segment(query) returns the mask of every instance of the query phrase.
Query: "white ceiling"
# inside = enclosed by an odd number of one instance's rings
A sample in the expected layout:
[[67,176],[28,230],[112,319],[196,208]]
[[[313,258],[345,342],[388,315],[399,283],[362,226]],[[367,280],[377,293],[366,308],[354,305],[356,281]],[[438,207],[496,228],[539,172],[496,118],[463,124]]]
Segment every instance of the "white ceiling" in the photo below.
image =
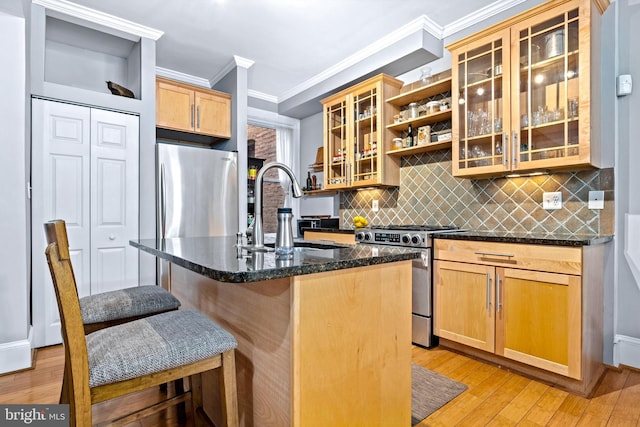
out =
[[156,41],[156,62],[158,67],[202,79],[214,83],[235,63],[252,64],[248,71],[248,87],[251,94],[276,102],[281,102],[294,96],[323,80],[387,48],[417,29],[438,40],[466,25],[509,8],[527,0],[108,0],[74,0],[73,3],[124,19],[165,33]]

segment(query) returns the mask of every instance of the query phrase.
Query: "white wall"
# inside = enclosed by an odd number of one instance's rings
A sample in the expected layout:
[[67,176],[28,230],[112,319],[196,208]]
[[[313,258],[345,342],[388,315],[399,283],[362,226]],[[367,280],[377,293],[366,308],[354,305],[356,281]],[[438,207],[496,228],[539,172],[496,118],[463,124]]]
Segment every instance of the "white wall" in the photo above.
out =
[[0,250],[0,374],[29,367],[31,363],[29,304],[27,225],[28,215],[26,193],[26,157],[25,126],[26,78],[25,19],[0,12],[0,48],[5,66],[0,67],[0,83],[2,87],[2,101],[0,105],[0,152],[0,177],[3,183],[0,187],[0,234],[2,241]]
[[638,187],[640,180],[640,169],[638,165],[640,158],[640,123],[637,119],[640,115],[640,56],[637,52],[640,41],[640,3],[636,0],[618,0],[611,5],[617,8],[617,74],[631,74],[635,81],[634,93],[618,98],[616,121],[611,127],[617,131],[616,174],[616,221],[615,266],[616,270],[615,285],[615,332],[613,358],[615,365],[622,364],[640,368],[640,317],[637,312],[640,307],[640,278],[635,278],[631,272],[628,261],[624,254],[625,243],[639,239],[640,235],[631,236],[625,225],[625,214],[640,214],[640,192]]

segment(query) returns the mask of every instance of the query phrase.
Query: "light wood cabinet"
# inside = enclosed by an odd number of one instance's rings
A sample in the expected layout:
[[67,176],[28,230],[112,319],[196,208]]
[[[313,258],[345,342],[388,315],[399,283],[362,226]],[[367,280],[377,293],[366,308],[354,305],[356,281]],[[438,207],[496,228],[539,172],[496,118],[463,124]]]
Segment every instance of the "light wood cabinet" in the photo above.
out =
[[437,336],[448,339],[486,351],[493,352],[495,347],[495,317],[494,302],[491,297],[495,292],[495,273],[493,267],[487,266],[444,261],[436,260],[434,264],[434,298],[435,308],[434,329]]
[[609,4],[608,0],[565,0],[547,2],[510,19],[448,46],[452,54],[453,102],[453,176],[474,177],[538,171],[588,168],[602,166],[600,127],[596,119],[600,117],[599,27],[601,15]]
[[310,230],[308,229],[304,231],[304,240],[313,241],[329,242],[334,243],[356,245],[355,234],[351,233],[334,233],[330,232]]
[[221,92],[199,88],[185,84],[161,78],[156,79],[156,123],[157,127],[224,138],[229,138],[231,134],[231,96]]
[[[604,258],[598,246],[572,247],[436,239],[434,245],[434,332],[442,339],[490,354],[499,356],[497,364],[507,359],[568,378],[564,385],[583,393],[597,381],[597,377],[602,371],[602,303],[593,301],[600,298],[602,290],[602,272],[588,277],[588,273],[602,268]],[[533,370],[534,375],[541,371]]]
[[399,109],[384,100],[397,95],[403,82],[387,75],[381,74],[335,94],[322,100],[324,120],[324,190],[343,189],[387,185],[399,185],[399,174],[400,162],[398,158],[393,158],[386,155],[391,146],[393,133],[385,126]]

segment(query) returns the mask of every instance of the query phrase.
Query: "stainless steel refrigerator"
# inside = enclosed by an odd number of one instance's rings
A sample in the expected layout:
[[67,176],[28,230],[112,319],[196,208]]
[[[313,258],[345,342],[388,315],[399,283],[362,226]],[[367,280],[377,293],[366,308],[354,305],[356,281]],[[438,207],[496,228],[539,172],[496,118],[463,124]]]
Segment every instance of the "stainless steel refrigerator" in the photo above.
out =
[[[237,153],[193,146],[177,144],[159,140],[156,145],[157,196],[158,238],[217,236],[235,236],[238,230],[238,178]],[[158,260],[158,281],[165,289],[170,289],[170,271],[167,261]]]

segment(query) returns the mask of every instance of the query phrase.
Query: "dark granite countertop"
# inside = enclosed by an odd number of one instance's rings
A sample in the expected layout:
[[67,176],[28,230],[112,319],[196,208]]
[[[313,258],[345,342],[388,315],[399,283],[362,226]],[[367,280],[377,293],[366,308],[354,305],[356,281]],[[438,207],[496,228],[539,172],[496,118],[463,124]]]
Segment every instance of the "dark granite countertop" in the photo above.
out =
[[130,244],[139,249],[212,279],[222,282],[243,283],[259,281],[381,264],[413,259],[421,256],[419,250],[391,247],[383,247],[368,245],[335,245],[340,247],[336,249],[295,248],[293,260],[277,260],[273,252],[261,253],[248,253],[244,250],[238,251],[235,237],[195,237],[193,238],[176,238],[160,240],[152,239],[131,240]]
[[434,238],[460,240],[471,240],[495,242],[550,245],[563,246],[584,246],[600,244],[608,242],[612,240],[614,236],[579,235],[575,235],[548,233],[529,233],[507,232],[490,231],[468,230],[452,233],[434,233]]

